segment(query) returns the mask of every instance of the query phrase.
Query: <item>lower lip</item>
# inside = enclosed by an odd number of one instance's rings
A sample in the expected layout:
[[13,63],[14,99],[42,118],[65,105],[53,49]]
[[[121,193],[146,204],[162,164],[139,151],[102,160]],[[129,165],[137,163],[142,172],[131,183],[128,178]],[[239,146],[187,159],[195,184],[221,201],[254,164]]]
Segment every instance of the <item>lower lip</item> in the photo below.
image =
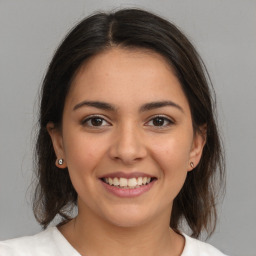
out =
[[129,198],[130,197],[136,197],[141,195],[145,193],[151,189],[154,184],[156,180],[153,180],[153,181],[147,184],[148,185],[143,185],[138,188],[129,189],[125,189],[114,186],[112,186],[102,181],[101,181],[106,190],[111,193],[119,197]]

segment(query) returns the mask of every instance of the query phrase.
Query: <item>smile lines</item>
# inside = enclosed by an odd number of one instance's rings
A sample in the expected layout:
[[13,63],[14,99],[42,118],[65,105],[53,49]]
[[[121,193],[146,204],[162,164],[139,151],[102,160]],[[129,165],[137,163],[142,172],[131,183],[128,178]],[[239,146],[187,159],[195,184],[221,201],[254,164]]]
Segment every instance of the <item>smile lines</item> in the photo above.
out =
[[103,178],[102,180],[106,183],[112,186],[113,186],[125,189],[131,189],[138,188],[143,185],[147,185],[149,183],[153,180],[153,178],[147,177],[129,178],[131,179],[121,178],[116,177],[112,178],[108,177],[109,178]]

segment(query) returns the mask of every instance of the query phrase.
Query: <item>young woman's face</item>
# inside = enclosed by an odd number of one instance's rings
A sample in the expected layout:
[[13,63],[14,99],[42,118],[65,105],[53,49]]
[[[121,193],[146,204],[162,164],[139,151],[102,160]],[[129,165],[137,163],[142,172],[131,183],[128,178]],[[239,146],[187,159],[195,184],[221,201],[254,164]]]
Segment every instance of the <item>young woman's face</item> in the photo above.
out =
[[188,171],[191,171],[190,162],[196,165],[199,161],[204,143],[204,139],[193,131],[191,115],[189,105],[178,80],[164,58],[156,53],[136,50],[127,50],[116,48],[102,53],[92,58],[80,69],[75,78],[66,99],[63,115],[62,132],[55,129],[49,131],[52,138],[57,158],[64,158],[63,168],[67,166],[74,187],[78,194],[78,200],[79,214],[96,216],[115,225],[127,227],[139,225],[155,219],[160,219],[164,216],[170,216],[173,201],[183,186]]

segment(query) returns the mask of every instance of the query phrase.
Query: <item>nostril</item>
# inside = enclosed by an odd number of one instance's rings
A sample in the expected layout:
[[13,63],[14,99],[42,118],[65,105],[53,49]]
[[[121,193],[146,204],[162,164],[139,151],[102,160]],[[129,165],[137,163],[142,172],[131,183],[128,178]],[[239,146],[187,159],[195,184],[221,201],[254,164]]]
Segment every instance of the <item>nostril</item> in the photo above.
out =
[[138,138],[134,135],[129,135],[132,133],[127,131],[127,133],[123,132],[120,136],[117,135],[115,139],[113,139],[112,143],[109,149],[109,155],[112,159],[116,161],[120,161],[126,164],[133,164],[133,163],[141,160],[146,157],[147,153],[146,147],[144,146],[144,142]]

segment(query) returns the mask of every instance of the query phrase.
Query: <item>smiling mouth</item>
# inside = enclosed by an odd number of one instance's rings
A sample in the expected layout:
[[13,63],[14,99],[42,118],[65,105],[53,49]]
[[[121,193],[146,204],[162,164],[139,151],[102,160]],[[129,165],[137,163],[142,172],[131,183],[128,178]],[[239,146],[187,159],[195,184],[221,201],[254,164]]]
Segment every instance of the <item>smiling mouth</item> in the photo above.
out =
[[105,177],[101,179],[103,182],[111,186],[124,189],[133,189],[142,187],[147,185],[153,181],[157,179],[153,177],[147,177],[129,178],[130,179],[125,178],[113,177],[115,178]]

